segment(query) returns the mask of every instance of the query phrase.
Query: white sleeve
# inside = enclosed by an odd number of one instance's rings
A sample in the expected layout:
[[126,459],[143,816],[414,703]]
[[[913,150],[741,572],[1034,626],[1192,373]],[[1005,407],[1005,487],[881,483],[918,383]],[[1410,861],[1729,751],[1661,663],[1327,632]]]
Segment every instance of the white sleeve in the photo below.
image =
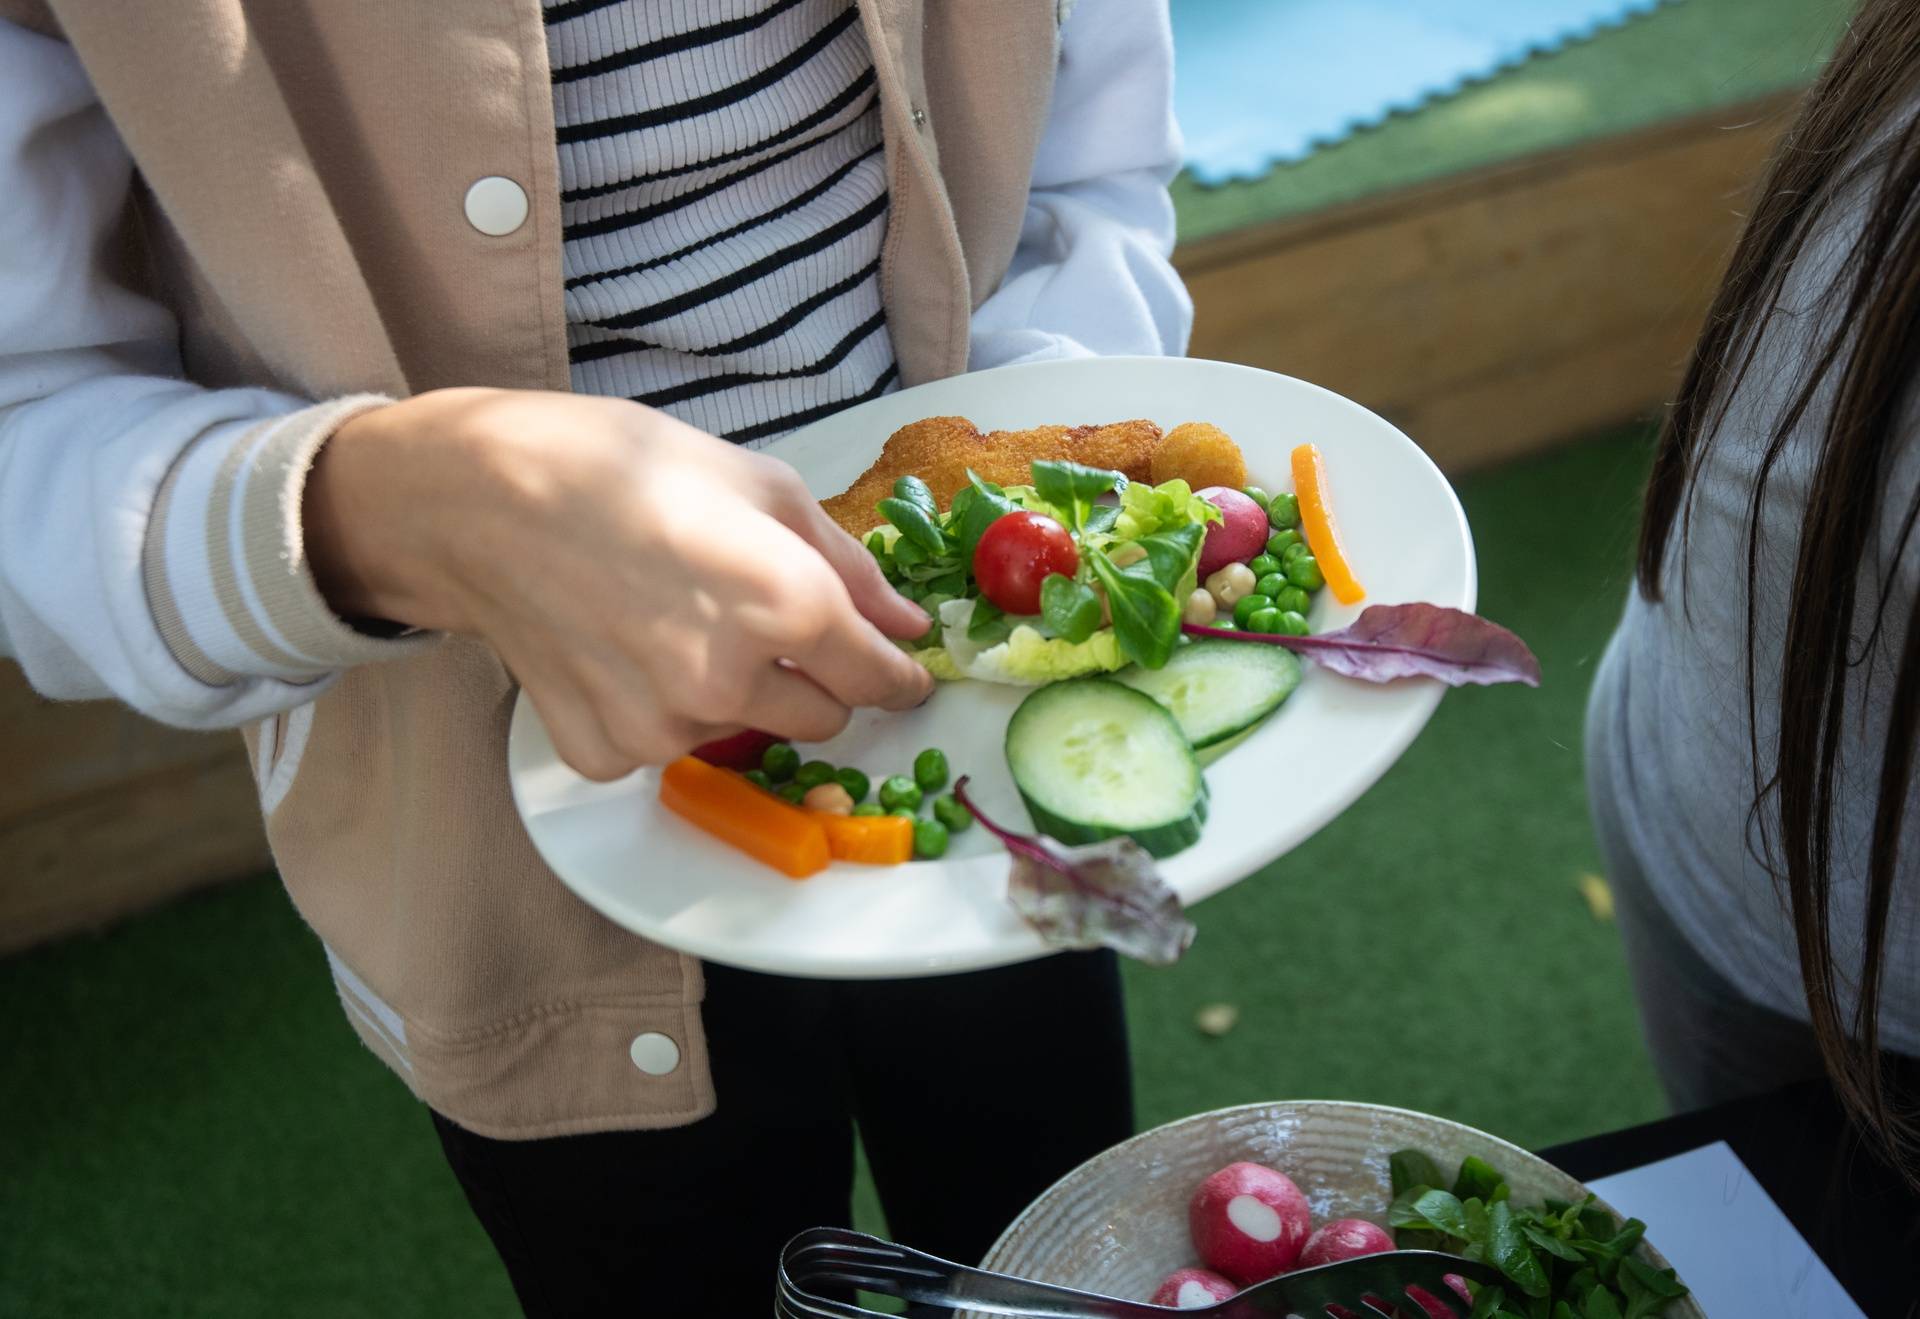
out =
[[325,679],[346,665],[399,653],[417,642],[370,638],[335,619],[314,586],[299,534],[300,495],[313,454],[347,416],[383,401],[366,395],[318,404],[265,389],[202,389],[181,378],[176,328],[169,312],[109,277],[109,255],[130,194],[133,164],[69,46],[0,20],[0,655],[18,659],[35,689],[54,698],[117,697],[152,717],[187,727],[234,726],[311,700]]
[[1185,351],[1192,320],[1191,300],[1169,259],[1174,239],[1174,213],[1167,186],[1181,165],[1181,143],[1172,108],[1173,51],[1167,0],[1077,0],[1066,21],[1049,117],[1040,143],[1022,233],[1002,285],[974,312],[969,367],[974,370],[1022,361],[1095,355],[1179,355]]

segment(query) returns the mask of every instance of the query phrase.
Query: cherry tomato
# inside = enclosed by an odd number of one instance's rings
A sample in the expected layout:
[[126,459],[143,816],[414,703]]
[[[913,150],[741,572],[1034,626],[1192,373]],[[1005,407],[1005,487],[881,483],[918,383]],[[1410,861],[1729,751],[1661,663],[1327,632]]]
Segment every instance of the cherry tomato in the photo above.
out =
[[974,550],[973,571],[983,596],[1006,613],[1017,615],[1038,615],[1042,581],[1053,572],[1072,577],[1080,564],[1077,549],[1069,532],[1061,523],[1040,513],[1017,511],[1003,515],[988,526]]

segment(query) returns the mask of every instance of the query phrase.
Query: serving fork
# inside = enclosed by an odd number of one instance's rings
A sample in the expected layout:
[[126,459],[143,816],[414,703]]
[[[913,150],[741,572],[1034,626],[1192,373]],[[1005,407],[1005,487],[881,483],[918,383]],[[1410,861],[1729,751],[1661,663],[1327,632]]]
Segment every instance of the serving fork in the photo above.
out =
[[835,1228],[815,1228],[797,1235],[781,1252],[774,1309],[777,1319],[867,1319],[877,1313],[820,1291],[849,1293],[855,1288],[920,1304],[1015,1319],[1162,1319],[1175,1314],[1217,1319],[1434,1319],[1466,1317],[1470,1308],[1448,1282],[1449,1275],[1484,1283],[1498,1282],[1499,1273],[1486,1265],[1441,1252],[1411,1250],[1384,1252],[1290,1273],[1259,1283],[1231,1298],[1206,1307],[1177,1310],[964,1267],[866,1234]]

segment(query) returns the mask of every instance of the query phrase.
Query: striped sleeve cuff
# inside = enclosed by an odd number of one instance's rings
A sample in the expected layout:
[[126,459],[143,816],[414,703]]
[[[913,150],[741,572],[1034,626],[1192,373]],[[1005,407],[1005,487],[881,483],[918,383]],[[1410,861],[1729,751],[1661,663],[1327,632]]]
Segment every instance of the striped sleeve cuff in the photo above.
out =
[[182,452],[157,489],[141,556],[147,600],[163,641],[183,669],[205,684],[224,686],[252,677],[303,683],[352,665],[397,657],[427,642],[421,635],[384,639],[354,629],[333,613],[316,586],[304,550],[301,515],[305,479],[322,444],[351,417],[390,400],[364,394],[335,400],[260,421],[234,422],[208,429]]

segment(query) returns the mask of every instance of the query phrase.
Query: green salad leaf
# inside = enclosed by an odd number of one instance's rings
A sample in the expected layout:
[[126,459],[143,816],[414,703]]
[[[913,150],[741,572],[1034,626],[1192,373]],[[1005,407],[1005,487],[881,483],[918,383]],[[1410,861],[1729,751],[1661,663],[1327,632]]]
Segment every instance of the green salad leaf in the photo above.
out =
[[1183,585],[1194,571],[1204,534],[1204,527],[1196,522],[1178,528],[1154,533],[1132,542],[1146,551],[1147,557],[1130,566],[1126,571],[1149,577],[1171,593],[1180,592]]
[[1402,1150],[1390,1156],[1389,1165],[1392,1192],[1396,1198],[1415,1188],[1444,1186],[1446,1182],[1438,1167],[1428,1155],[1419,1150]]
[[1526,1239],[1509,1203],[1502,1200],[1493,1204],[1488,1211],[1491,1234],[1487,1251],[1488,1259],[1526,1294],[1531,1297],[1546,1297],[1549,1293],[1549,1283],[1545,1269]]
[[1058,573],[1048,574],[1042,583],[1040,597],[1043,619],[1056,635],[1074,644],[1085,642],[1102,624],[1099,600],[1091,588],[1073,578]]
[[1006,640],[1012,630],[1013,624],[1006,614],[983,596],[976,599],[966,631],[968,640],[977,643],[983,648],[998,644]]
[[1505,1185],[1498,1172],[1483,1160],[1470,1155],[1463,1162],[1452,1187],[1453,1194],[1462,1199],[1478,1198],[1489,1203],[1497,1198],[1505,1198],[1503,1194],[1495,1195]]
[[1041,499],[1066,513],[1065,523],[1076,532],[1084,534],[1094,502],[1103,494],[1128,488],[1127,477],[1116,471],[1096,468],[1069,461],[1037,460],[1030,464],[1033,488]]
[[893,488],[893,497],[919,508],[930,518],[937,518],[939,512],[937,502],[930,489],[921,478],[910,474],[898,477]]
[[1436,1231],[1457,1238],[1468,1239],[1469,1225],[1463,1203],[1449,1192],[1432,1188],[1416,1188],[1404,1202],[1397,1200],[1390,1213],[1389,1226]]
[[1123,654],[1147,669],[1160,669],[1166,663],[1179,636],[1180,610],[1171,592],[1153,578],[1118,569],[1104,552],[1090,549],[1087,555],[1094,574],[1107,595],[1113,630]]
[[1466,1159],[1453,1179],[1445,1179],[1435,1161],[1421,1150],[1403,1150],[1390,1155],[1389,1166],[1394,1196],[1388,1219],[1400,1248],[1438,1249],[1494,1265],[1506,1279],[1503,1286],[1474,1286],[1471,1319],[1655,1319],[1689,1292],[1671,1270],[1656,1270],[1633,1255],[1646,1230],[1639,1220],[1616,1221],[1589,1196],[1579,1204],[1548,1200],[1538,1208],[1515,1207],[1510,1186],[1496,1168],[1477,1158]]
[[958,544],[957,551],[961,562],[970,568],[974,551],[981,537],[992,523],[1007,513],[1018,511],[1021,506],[999,486],[983,480],[969,469],[968,475],[970,484],[956,494],[949,510],[947,527]]
[[[936,515],[917,503],[896,496],[879,500],[877,510],[886,521],[898,529],[903,537],[930,555],[944,555],[950,550],[947,537],[935,519]],[[896,561],[899,552],[896,544]]]

